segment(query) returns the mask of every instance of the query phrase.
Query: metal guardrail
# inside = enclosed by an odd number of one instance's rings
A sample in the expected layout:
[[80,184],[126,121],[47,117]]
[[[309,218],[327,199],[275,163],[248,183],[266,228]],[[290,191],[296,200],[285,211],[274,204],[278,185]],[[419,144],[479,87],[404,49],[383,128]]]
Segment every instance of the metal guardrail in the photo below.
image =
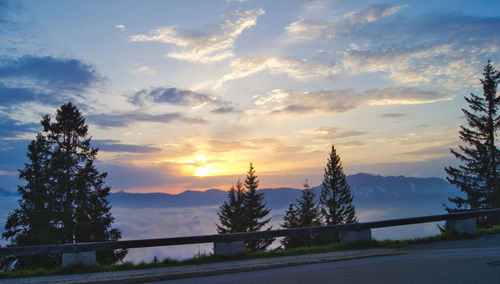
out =
[[33,246],[11,247],[0,248],[0,257],[45,254],[72,253],[91,251],[98,251],[120,249],[181,245],[204,243],[219,243],[273,238],[280,237],[338,232],[347,231],[358,231],[370,229],[423,223],[441,221],[453,219],[465,219],[490,216],[495,215],[500,215],[500,209],[491,209],[487,210],[483,210],[417,217],[377,221],[349,224],[285,229],[271,230],[255,232],[248,232],[194,236],[136,240],[128,240],[109,242],[71,243]]

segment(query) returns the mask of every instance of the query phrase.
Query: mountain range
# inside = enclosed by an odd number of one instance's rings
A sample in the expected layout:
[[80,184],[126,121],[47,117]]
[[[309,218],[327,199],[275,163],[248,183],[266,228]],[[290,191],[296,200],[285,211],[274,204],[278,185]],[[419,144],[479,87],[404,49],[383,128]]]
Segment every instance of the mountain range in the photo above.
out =
[[[447,198],[459,195],[458,189],[441,178],[424,178],[397,176],[382,176],[363,173],[347,176],[347,180],[354,198],[354,202],[356,206],[377,205],[381,206],[385,204],[400,205],[407,203],[424,202],[434,202],[445,203]],[[109,199],[112,206],[127,208],[155,208],[188,207],[219,205],[227,198],[227,192],[217,189],[210,189],[205,191],[196,191],[188,190],[179,194],[157,193],[129,193],[122,191],[110,194]],[[300,196],[301,189],[282,187],[284,188],[267,188],[258,190],[264,193],[267,205],[272,208],[285,208]],[[0,189],[0,197],[7,197],[11,199],[17,196],[17,192]],[[319,197],[321,185],[312,187]]]
[[[355,205],[375,205],[388,204],[401,205],[407,203],[424,202],[434,202],[445,203],[448,197],[459,195],[458,189],[441,178],[424,178],[397,176],[382,176],[363,173],[353,175],[347,176],[347,180],[354,198]],[[192,207],[214,205],[220,205],[227,197],[227,192],[217,189],[210,189],[205,191],[194,191],[188,190],[178,194],[156,193],[127,193],[122,191],[110,194],[109,200],[113,206],[131,208],[153,208],[176,207]],[[258,190],[264,193],[267,205],[272,208],[285,208],[300,196],[301,189],[284,188],[267,188]],[[312,188],[318,195],[322,186],[317,186]]]

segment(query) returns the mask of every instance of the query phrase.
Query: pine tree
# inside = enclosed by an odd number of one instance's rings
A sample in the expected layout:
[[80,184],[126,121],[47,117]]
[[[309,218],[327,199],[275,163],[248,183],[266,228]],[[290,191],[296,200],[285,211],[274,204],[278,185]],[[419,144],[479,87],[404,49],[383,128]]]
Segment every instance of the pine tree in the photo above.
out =
[[[103,184],[107,174],[98,172],[94,164],[98,150],[90,146],[91,139],[87,137],[88,128],[80,111],[71,103],[63,104],[57,111],[54,123],[48,115],[43,116],[41,123],[44,129],[30,144],[27,155],[30,162],[25,165],[25,169],[20,171],[20,178],[26,180],[26,186],[19,186],[18,190],[21,195],[20,208],[9,215],[4,232],[2,236],[16,246],[37,245],[44,244],[107,241],[117,241],[121,236],[120,230],[111,227],[114,220],[110,212],[110,206],[107,197],[111,189]],[[16,268],[33,268],[41,265],[47,267],[57,265],[60,261],[60,256],[40,256],[36,263],[27,257],[21,257],[14,261]],[[126,250],[97,252],[97,260],[103,264],[114,263],[121,260],[127,254]]]
[[[285,213],[283,226],[281,227],[286,228],[313,227],[322,225],[319,208],[315,200],[316,196],[314,192],[306,181],[304,184],[304,189],[302,192],[301,198],[296,200],[296,202],[290,205],[288,209]],[[282,241],[282,245],[286,248],[292,248],[304,246],[311,246],[319,243],[317,236],[311,235],[306,235],[304,236],[295,236],[285,237]]]
[[244,200],[245,190],[242,183],[239,179],[235,186],[233,185],[228,193],[228,201],[226,201],[221,205],[219,210],[217,214],[219,219],[220,225],[216,223],[217,230],[219,234],[239,232],[247,232],[243,218],[244,214],[244,206],[243,202]]
[[[252,232],[261,230],[264,226],[270,222],[271,218],[264,219],[270,214],[270,209],[266,207],[264,200],[264,194],[257,192],[259,180],[258,182],[252,162],[250,164],[244,184],[246,191],[244,198],[244,223],[247,231]],[[245,244],[248,251],[265,250],[273,241],[273,239],[265,239],[258,241],[247,241]],[[269,231],[272,227],[267,228]]]
[[[285,215],[283,219],[283,224],[280,225],[284,228],[299,228],[300,224],[298,216],[298,211],[297,207],[295,203],[291,203],[285,213]],[[287,236],[289,237],[284,237],[281,242],[282,246],[283,246],[287,249],[290,248],[294,248],[304,246],[301,240],[301,236]]]
[[[500,152],[495,144],[496,131],[500,126],[500,118],[498,114],[498,110],[500,103],[500,98],[496,93],[497,86],[500,79],[500,73],[494,67],[489,58],[483,73],[484,79],[480,80],[483,87],[483,96],[477,96],[471,93],[469,97],[464,97],[470,109],[462,109],[467,121],[467,126],[460,126],[459,137],[467,146],[458,145],[458,150],[450,149],[451,152],[462,164],[457,167],[446,167],[447,179],[450,183],[455,185],[466,194],[465,198],[458,197],[448,199],[456,205],[456,209],[445,206],[448,212],[453,212],[470,209],[500,208]],[[495,218],[480,218],[480,226],[490,226]]]
[[[332,149],[325,168],[320,197],[321,210],[321,214],[325,221],[326,225],[331,225],[351,223],[357,223],[358,221],[356,217],[354,204],[352,204],[353,198],[342,167],[340,159],[333,145],[332,144]],[[334,241],[338,240],[336,233],[332,236]]]
[[[270,218],[264,219],[270,213],[270,209],[265,207],[264,198],[264,193],[257,193],[258,181],[252,163],[250,163],[250,168],[247,174],[244,184],[238,180],[237,184],[232,186],[228,194],[228,200],[221,205],[217,214],[219,219],[220,224],[216,224],[218,233],[252,232],[261,230],[264,226],[270,222]],[[273,239],[267,239],[256,241],[245,241],[245,248],[250,251],[263,250],[273,242]],[[270,226],[267,230],[271,230]]]
[[[55,222],[53,222],[54,214],[54,210],[57,206],[52,197],[54,192],[48,185],[49,179],[47,174],[48,154],[47,144],[45,138],[39,134],[36,140],[31,141],[28,147],[27,157],[32,162],[25,165],[25,169],[19,171],[19,178],[26,180],[26,185],[17,187],[21,197],[19,203],[19,207],[9,214],[5,227],[5,232],[1,235],[6,239],[11,239],[11,246],[22,246],[51,244],[57,237],[58,231]],[[20,268],[51,267],[57,264],[59,261],[58,255],[35,255],[33,256],[25,256],[17,258],[13,257],[7,258],[2,260],[2,267],[18,269]]]

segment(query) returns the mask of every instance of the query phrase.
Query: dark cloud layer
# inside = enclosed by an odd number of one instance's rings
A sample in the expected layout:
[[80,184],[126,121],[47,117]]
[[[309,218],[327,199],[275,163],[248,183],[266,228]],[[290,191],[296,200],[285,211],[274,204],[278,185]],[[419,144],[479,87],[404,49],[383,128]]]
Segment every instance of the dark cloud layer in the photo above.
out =
[[6,58],[0,61],[0,79],[24,79],[32,81],[36,84],[52,89],[61,90],[82,90],[93,86],[97,83],[103,80],[92,65],[86,64],[79,60],[75,59],[65,59],[50,57],[39,57],[27,55],[16,59]]
[[219,107],[221,108],[217,108],[211,111],[210,112],[210,113],[217,114],[237,113],[238,113],[242,112],[233,107]]
[[178,113],[174,113],[156,114],[158,115],[140,113],[132,112],[127,113],[113,114],[103,114],[87,115],[87,120],[92,123],[102,127],[125,127],[132,123],[141,121],[146,122],[171,123],[175,122],[179,122],[191,124],[206,124],[209,122],[204,119],[199,117],[194,118],[185,116],[184,114]]
[[6,86],[0,82],[0,105],[5,106],[9,106],[18,104],[26,102],[39,102],[53,106],[62,104],[70,99],[70,97],[64,94],[60,94],[43,92],[38,92],[31,88],[24,88],[10,87]]
[[40,128],[40,124],[36,123],[30,123],[24,124],[17,120],[6,117],[0,115],[0,138],[12,138],[16,137],[21,134],[35,132]]
[[407,114],[401,113],[385,113],[387,114],[382,114],[381,117],[384,118],[399,118],[407,116]]
[[143,106],[149,103],[154,104],[161,103],[165,103],[173,105],[193,107],[199,107],[205,105],[215,106],[216,108],[209,112],[213,114],[219,114],[236,113],[240,111],[231,106],[231,103],[215,96],[203,93],[180,89],[172,87],[168,88],[162,87],[155,87],[147,89],[143,89],[135,93],[129,98],[129,102],[137,106]]
[[166,103],[176,105],[189,106],[193,107],[208,103],[214,103],[217,101],[209,96],[209,95],[188,90],[183,90],[175,88],[170,88],[156,87],[158,88],[145,89],[138,91],[128,100],[132,103],[136,105],[142,105],[146,102],[157,103]]
[[117,152],[138,153],[148,153],[160,151],[161,149],[157,147],[148,146],[144,145],[124,144],[120,143],[116,140],[105,139],[101,140],[92,140],[94,146],[98,147],[100,151],[111,152]]
[[49,105],[56,106],[68,101],[102,82],[104,78],[98,74],[93,66],[76,59],[65,59],[50,57],[39,57],[27,55],[19,58],[0,58],[0,105],[6,107],[28,102],[34,102]]

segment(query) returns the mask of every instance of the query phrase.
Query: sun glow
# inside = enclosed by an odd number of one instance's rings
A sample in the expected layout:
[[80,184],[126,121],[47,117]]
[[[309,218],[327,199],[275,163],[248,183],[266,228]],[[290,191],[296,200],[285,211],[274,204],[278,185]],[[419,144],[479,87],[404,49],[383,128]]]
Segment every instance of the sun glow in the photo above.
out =
[[195,173],[195,176],[202,177],[209,176],[211,172],[209,168],[205,167],[201,167],[197,168],[197,169]]

